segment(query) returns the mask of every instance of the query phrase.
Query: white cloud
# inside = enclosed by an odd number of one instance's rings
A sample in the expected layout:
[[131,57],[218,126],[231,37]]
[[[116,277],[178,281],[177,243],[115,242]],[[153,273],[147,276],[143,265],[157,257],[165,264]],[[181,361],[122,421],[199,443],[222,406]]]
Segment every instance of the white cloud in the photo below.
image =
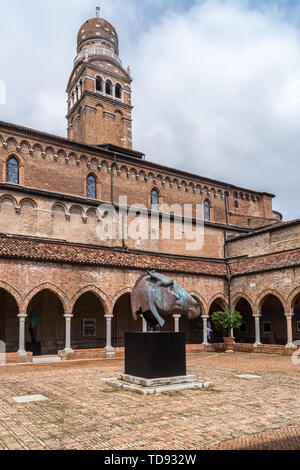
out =
[[264,13],[246,8],[244,2],[228,2],[208,1],[196,6],[184,14],[170,14],[141,37],[138,45],[134,52],[134,103],[136,107],[135,118],[135,146],[145,150],[149,159],[245,187],[271,192],[279,195],[273,206],[289,217],[300,216],[297,203],[300,191],[298,181],[300,146],[300,50],[299,31],[271,12]]

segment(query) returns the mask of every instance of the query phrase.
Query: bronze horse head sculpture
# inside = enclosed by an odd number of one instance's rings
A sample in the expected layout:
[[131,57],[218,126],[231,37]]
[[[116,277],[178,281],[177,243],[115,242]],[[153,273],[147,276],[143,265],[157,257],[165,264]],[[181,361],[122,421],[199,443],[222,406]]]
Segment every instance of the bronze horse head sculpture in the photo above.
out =
[[195,319],[201,314],[199,303],[181,287],[171,279],[158,273],[151,271],[139,277],[134,287],[131,297],[131,303],[133,316],[136,321],[138,315],[143,315],[147,323],[150,330],[155,330],[157,326],[163,327],[165,323],[164,316],[172,315],[176,314],[185,315],[190,319]]

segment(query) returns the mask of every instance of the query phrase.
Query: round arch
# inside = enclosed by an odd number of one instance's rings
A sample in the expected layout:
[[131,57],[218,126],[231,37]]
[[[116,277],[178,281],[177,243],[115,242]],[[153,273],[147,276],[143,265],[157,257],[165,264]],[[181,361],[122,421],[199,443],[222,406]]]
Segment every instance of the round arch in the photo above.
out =
[[21,303],[20,296],[14,288],[3,282],[1,282],[0,285],[0,341],[5,342],[6,352],[16,352],[18,348],[19,325],[18,314],[23,313],[23,312],[20,308]]
[[238,328],[234,329],[234,335],[236,343],[248,343],[253,344],[255,341],[255,322],[254,315],[253,304],[251,300],[248,296],[243,294],[237,295],[232,303],[233,309],[237,311],[241,314],[242,318],[242,325]]
[[255,309],[253,301],[247,294],[241,293],[237,293],[233,298],[231,302],[232,306],[232,309],[235,310],[236,308],[236,306],[241,299],[245,299],[249,304],[252,310],[253,314],[255,314]]
[[24,304],[23,299],[21,295],[14,287],[7,283],[3,281],[0,281],[0,289],[1,289],[8,292],[14,298],[16,302],[18,307],[19,313],[24,313]]
[[70,302],[72,311],[74,310],[74,307],[78,299],[83,295],[90,292],[94,294],[101,302],[103,306],[106,315],[107,314],[109,313],[108,308],[109,302],[108,298],[104,292],[102,290],[95,286],[91,285],[88,285],[82,288],[73,295]]
[[26,298],[26,312],[27,316],[26,329],[26,350],[37,356],[42,355],[58,354],[58,350],[64,349],[65,341],[65,322],[64,315],[69,313],[65,297],[61,290],[46,282],[45,284],[38,286],[30,292]]
[[53,293],[58,297],[62,304],[64,309],[64,313],[67,314],[71,312],[69,299],[66,295],[61,289],[54,285],[50,283],[43,283],[33,288],[25,297],[24,301],[25,309],[27,310],[30,302],[35,296],[37,294],[42,291],[47,290]]
[[298,287],[292,291],[289,295],[286,303],[287,313],[294,313],[295,303],[297,299],[300,295],[300,287]]
[[142,331],[142,321],[135,321],[132,314],[131,303],[131,298],[132,288],[126,288],[121,290],[116,294],[112,303],[113,310],[112,311],[113,315],[112,330],[112,341],[114,347],[124,347],[125,333],[129,332]]
[[267,296],[272,295],[277,298],[281,303],[283,307],[284,311],[285,311],[286,302],[284,298],[278,291],[271,289],[266,289],[268,290],[264,290],[257,298],[255,302],[255,306],[256,310],[260,315],[261,313],[261,309],[264,302]]
[[193,291],[188,291],[189,295],[190,295],[197,300],[200,305],[201,309],[201,316],[202,316],[206,314],[207,306],[205,301],[201,295],[197,292],[192,290]]
[[114,295],[115,296],[111,298],[111,302],[110,303],[113,309],[116,303],[119,299],[121,297],[125,294],[130,294],[131,296],[133,289],[133,287],[126,287],[121,289]]
[[264,344],[276,344],[283,345],[287,344],[287,323],[285,315],[285,302],[282,296],[273,290],[263,291],[257,302],[258,307],[258,311],[261,316],[260,326],[261,330],[261,342]]
[[215,328],[211,319],[211,314],[220,309],[224,311],[227,309],[227,304],[223,294],[219,293],[218,293],[211,298],[208,304],[209,308],[208,309],[209,317],[210,317],[208,321],[208,341],[211,343],[223,343],[223,337],[222,332],[218,330]]

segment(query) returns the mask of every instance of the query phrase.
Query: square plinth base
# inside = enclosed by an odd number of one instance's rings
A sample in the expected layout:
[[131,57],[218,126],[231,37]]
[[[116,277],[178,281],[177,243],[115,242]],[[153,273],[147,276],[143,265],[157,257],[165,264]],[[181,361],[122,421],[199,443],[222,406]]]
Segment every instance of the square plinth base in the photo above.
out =
[[125,333],[125,375],[130,376],[138,377],[146,379],[155,379],[162,378],[186,376],[186,362],[185,333],[162,332],[152,333]]
[[107,379],[102,379],[102,382],[115,388],[121,389],[138,393],[144,395],[180,391],[190,389],[209,389],[213,387],[212,382],[197,382],[195,376],[188,376],[148,380],[141,378],[129,376],[122,374],[115,378]]

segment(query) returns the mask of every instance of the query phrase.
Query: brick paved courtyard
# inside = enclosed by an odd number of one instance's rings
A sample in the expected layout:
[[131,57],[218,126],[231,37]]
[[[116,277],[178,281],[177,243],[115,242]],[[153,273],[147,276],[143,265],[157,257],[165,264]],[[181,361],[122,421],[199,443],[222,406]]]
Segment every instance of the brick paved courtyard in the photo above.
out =
[[[293,366],[290,357],[236,353],[232,355],[208,353],[188,356],[188,372],[197,375],[201,381],[213,381],[215,389],[175,392],[151,396],[143,396],[113,389],[101,383],[101,377],[112,377],[123,370],[122,360],[62,363],[48,365],[0,366],[0,449],[95,449],[116,450],[147,449],[151,450],[214,449],[300,449],[300,366]],[[15,403],[12,397],[42,394],[49,400],[29,403]],[[258,379],[237,378],[242,374],[254,374],[262,377]]]

